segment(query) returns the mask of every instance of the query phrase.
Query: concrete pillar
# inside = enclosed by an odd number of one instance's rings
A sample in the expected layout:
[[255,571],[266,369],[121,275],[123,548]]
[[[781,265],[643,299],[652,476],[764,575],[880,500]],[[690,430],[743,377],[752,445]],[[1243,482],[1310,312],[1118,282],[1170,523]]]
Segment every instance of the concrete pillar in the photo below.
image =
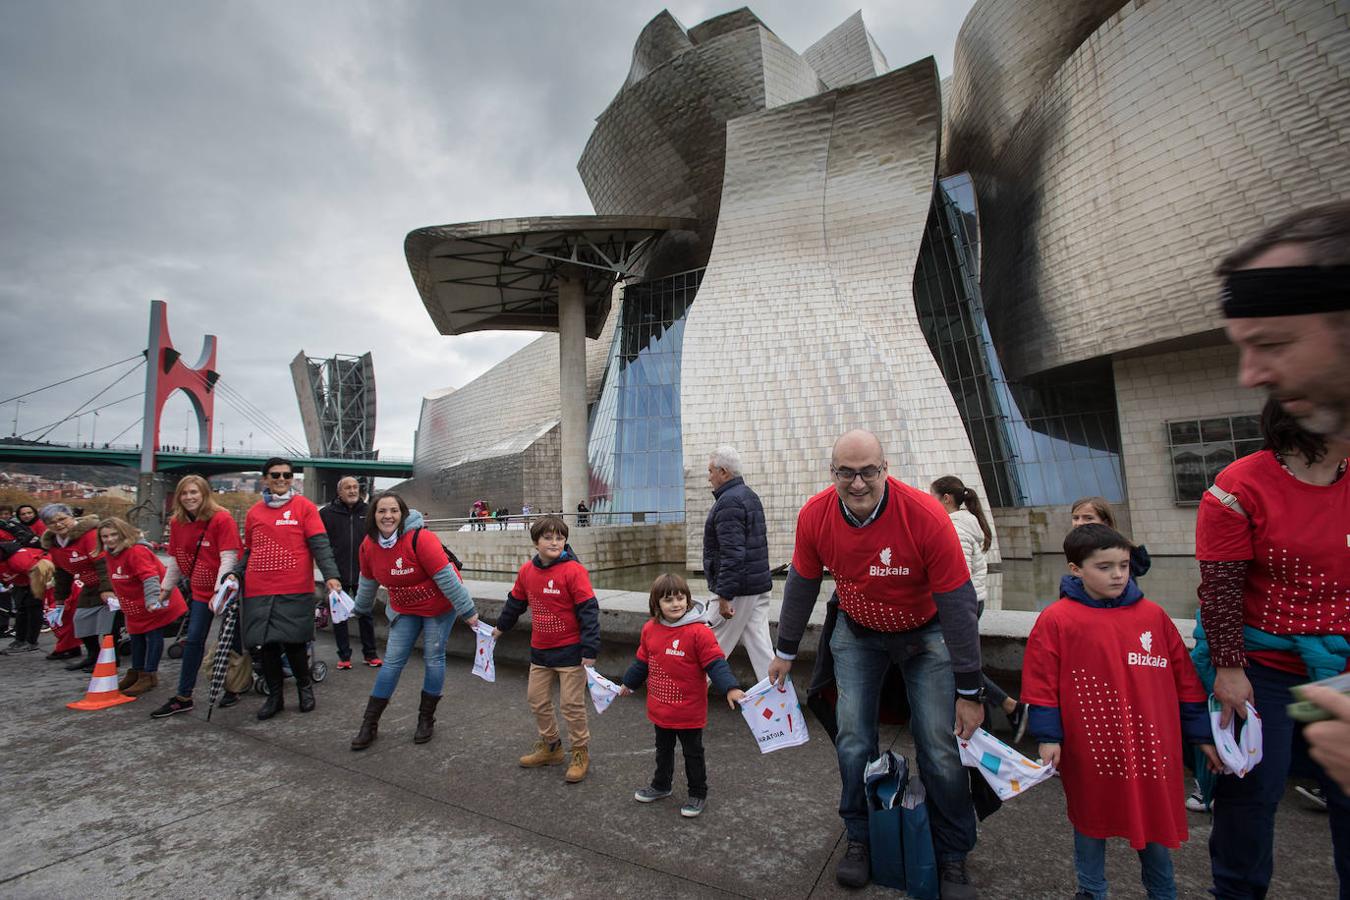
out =
[[[332,493],[325,497],[325,474],[317,467],[309,466],[302,469],[304,480],[302,495],[321,506],[328,500],[332,498]],[[335,484],[336,478],[335,474],[331,479]]]
[[586,350],[585,300],[583,283],[577,274],[564,272],[559,281],[558,307],[559,311],[559,384],[561,411],[560,422],[561,450],[561,492],[563,513],[575,514],[578,502],[587,499],[589,485],[587,457]]
[[153,541],[162,541],[165,536],[165,503],[172,489],[170,485],[176,485],[178,476],[153,472],[142,472],[138,474],[136,504],[131,511],[130,523],[142,530],[146,538]]

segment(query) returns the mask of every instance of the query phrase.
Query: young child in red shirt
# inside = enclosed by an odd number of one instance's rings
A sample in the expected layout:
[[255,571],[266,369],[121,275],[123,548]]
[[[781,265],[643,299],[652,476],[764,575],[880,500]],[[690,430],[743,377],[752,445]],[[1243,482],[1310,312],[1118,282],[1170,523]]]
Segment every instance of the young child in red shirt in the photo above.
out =
[[552,684],[559,683],[559,705],[568,730],[571,758],[564,777],[567,784],[583,781],[589,767],[589,735],[585,699],[587,684],[585,667],[593,666],[599,650],[600,631],[598,604],[586,570],[567,543],[568,525],[558,516],[544,516],[533,523],[529,533],[538,553],[520,569],[494,630],[494,638],[511,629],[528,606],[531,616],[531,663],[529,671],[527,697],[538,724],[539,738],[532,751],[519,759],[520,766],[528,768],[560,764],[565,761],[552,700]]
[[1131,542],[1101,523],[1074,527],[1063,543],[1071,578],[1061,584],[1062,597],[1039,615],[1028,640],[1023,667],[1023,700],[1031,705],[1029,730],[1040,742],[1040,758],[1059,769],[1074,830],[1078,898],[1106,898],[1105,838],[1125,837],[1140,856],[1142,881],[1151,900],[1174,900],[1176,893],[1170,850],[1187,839],[1181,734],[1201,748],[1217,772],[1219,764],[1212,742],[1203,688],[1176,627],[1163,609],[1144,597],[1130,576]]
[[636,657],[623,678],[622,694],[629,694],[647,681],[647,713],[655,728],[656,770],[650,785],[639,789],[633,795],[638,802],[648,803],[672,795],[675,743],[678,738],[683,750],[688,786],[688,798],[680,813],[688,819],[700,815],[706,806],[707,784],[702,735],[707,716],[707,678],[711,678],[715,690],[725,694],[732,709],[745,693],[738,687],[715,636],[706,621],[704,606],[693,601],[686,580],[669,572],[656,578],[649,595],[650,620],[643,627]]

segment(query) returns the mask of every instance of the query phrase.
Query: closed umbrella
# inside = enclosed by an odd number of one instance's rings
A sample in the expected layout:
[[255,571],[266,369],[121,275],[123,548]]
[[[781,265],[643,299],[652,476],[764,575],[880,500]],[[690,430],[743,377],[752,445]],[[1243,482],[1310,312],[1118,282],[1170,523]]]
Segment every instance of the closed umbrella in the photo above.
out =
[[221,613],[221,624],[213,660],[209,689],[209,701],[207,713],[208,721],[223,690],[229,664],[230,654],[238,621],[239,610],[236,596],[232,594],[226,599],[224,608]]

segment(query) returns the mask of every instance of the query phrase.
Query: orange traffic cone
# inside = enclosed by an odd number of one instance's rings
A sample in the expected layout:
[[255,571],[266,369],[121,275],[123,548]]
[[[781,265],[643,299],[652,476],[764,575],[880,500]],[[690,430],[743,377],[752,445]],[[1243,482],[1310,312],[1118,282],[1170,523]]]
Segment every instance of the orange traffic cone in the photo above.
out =
[[97,710],[135,701],[136,698],[127,696],[119,692],[117,684],[118,680],[116,654],[112,635],[104,635],[100,651],[85,698],[68,704],[67,708],[79,710]]

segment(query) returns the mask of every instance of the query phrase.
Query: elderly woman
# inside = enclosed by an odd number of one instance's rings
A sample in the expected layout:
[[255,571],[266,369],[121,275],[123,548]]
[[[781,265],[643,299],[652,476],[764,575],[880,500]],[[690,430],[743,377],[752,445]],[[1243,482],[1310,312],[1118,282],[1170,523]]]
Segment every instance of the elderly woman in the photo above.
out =
[[273,457],[265,463],[263,498],[246,514],[243,556],[228,578],[243,581],[241,610],[244,646],[261,646],[263,674],[269,688],[269,697],[257,713],[258,720],[270,719],[284,708],[282,656],[286,655],[297,683],[300,712],[305,713],[316,708],[306,646],[314,637],[314,569],[317,564],[329,591],[341,590],[341,582],[324,526],[316,505],[293,490],[294,468],[287,459]]
[[370,505],[367,515],[366,536],[359,549],[360,579],[355,601],[357,614],[370,614],[379,586],[387,588],[391,610],[397,614],[390,627],[384,663],[370,696],[360,727],[350,746],[353,751],[364,750],[376,739],[380,717],[387,705],[419,635],[423,638],[424,677],[414,743],[425,743],[433,737],[434,714],[444,688],[446,639],[457,616],[464,619],[469,628],[476,628],[478,620],[475,604],[436,536],[421,532],[422,515],[410,510],[397,493],[384,492]]
[[109,517],[99,523],[98,534],[110,583],[124,617],[131,642],[131,666],[119,681],[118,687],[126,696],[137,697],[158,686],[157,672],[164,645],[162,630],[186,613],[186,605],[177,587],[164,582],[166,567],[154,553],[149,543],[141,540],[141,532],[121,518]]
[[[166,586],[177,586],[182,578],[188,582],[188,624],[176,694],[150,714],[154,718],[164,718],[194,709],[193,693],[204,653],[205,642],[213,620],[209,603],[218,585],[235,567],[241,545],[237,524],[231,514],[215,502],[208,482],[199,475],[187,475],[179,481],[174,491],[168,547],[169,558],[164,577]],[[221,706],[233,705],[235,695],[230,695]]]
[[42,548],[56,566],[55,587],[57,603],[64,604],[62,625],[73,624],[73,636],[84,644],[85,657],[66,665],[67,670],[93,672],[99,652],[100,636],[112,633],[114,625],[114,613],[106,604],[104,597],[113,595],[105,567],[99,553],[96,516],[75,517],[69,506],[57,503],[44,506],[38,514],[48,529],[41,536]]

